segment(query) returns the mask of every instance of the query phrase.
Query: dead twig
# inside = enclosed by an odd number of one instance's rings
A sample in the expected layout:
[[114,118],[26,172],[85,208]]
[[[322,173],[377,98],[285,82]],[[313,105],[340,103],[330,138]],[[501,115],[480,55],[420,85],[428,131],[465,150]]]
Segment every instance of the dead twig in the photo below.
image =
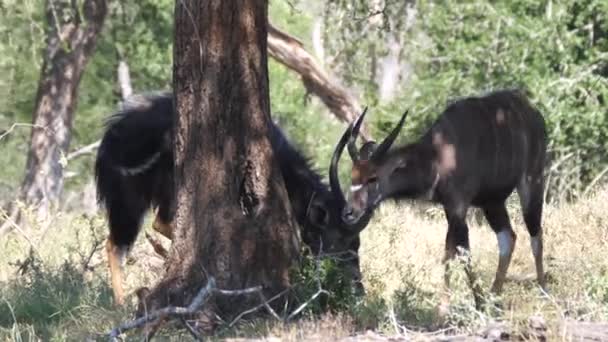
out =
[[286,318],[287,321],[290,320],[298,314],[303,310],[313,301],[319,296],[322,294],[329,294],[329,292],[321,288],[305,302],[302,304],[295,310]]
[[45,130],[49,129],[45,126],[38,125],[34,124],[22,123],[13,123],[9,128],[0,134],[0,140],[1,140],[8,135],[13,132],[15,128],[20,127],[40,128],[44,130]]
[[[258,286],[239,290],[233,290],[217,289],[215,279],[210,276],[206,286],[199,291],[188,307],[179,307],[169,306],[149,313],[139,318],[129,322],[124,323],[116,328],[112,329],[108,335],[111,340],[115,340],[118,336],[126,331],[137,328],[150,322],[169,317],[179,317],[183,320],[183,316],[194,315],[212,294],[218,294],[228,296],[235,296],[259,293],[262,291],[262,287]],[[192,330],[193,328],[187,324],[185,324],[187,329]]]
[[193,314],[202,306],[210,295],[211,295],[216,283],[214,278],[211,276],[208,280],[207,285],[198,292],[188,307],[179,307],[169,306],[152,312],[146,315],[132,321],[124,323],[116,328],[112,329],[108,335],[111,341],[117,340],[118,336],[129,330],[137,328],[149,322],[168,316],[178,317]]
[[80,156],[92,153],[98,148],[99,148],[101,140],[99,140],[92,143],[82,147],[70,153],[66,156],[66,160],[69,161],[74,159]]
[[[320,271],[321,273],[321,264],[320,266],[321,258],[318,256],[315,260],[316,269],[315,267],[315,280],[317,284],[318,289],[316,293],[311,296],[308,300],[303,303],[290,314],[286,317],[285,321],[289,321],[297,315],[302,311],[313,301],[322,294],[328,294],[330,293],[322,288]],[[320,245],[320,255],[324,254],[323,253],[323,244],[321,240]]]
[[[262,293],[263,288],[259,286],[238,290],[233,290],[219,289],[215,287],[215,278],[208,276],[209,281],[205,287],[201,289],[190,305],[187,307],[177,307],[169,306],[149,313],[144,316],[130,322],[125,323],[111,330],[109,334],[110,340],[114,340],[121,334],[128,330],[134,329],[153,321],[158,323],[161,319],[165,319],[171,317],[179,317],[180,322],[190,333],[196,340],[201,340],[201,336],[191,324],[183,317],[195,314],[205,302],[211,294],[215,294],[227,296],[234,296],[254,294],[258,294],[260,300],[259,304],[238,314],[231,322],[227,324],[228,328],[232,327],[237,323],[245,316],[255,312],[264,307],[276,319],[281,322],[286,322],[292,319],[302,312],[302,311],[322,294],[330,295],[328,291],[322,288],[321,275],[321,259],[325,257],[335,257],[342,254],[349,254],[349,252],[343,253],[324,254],[322,251],[315,259],[316,268],[315,271],[315,279],[318,289],[311,297],[286,316],[282,317],[272,308],[270,304],[283,296],[294,287],[287,288],[267,300]],[[147,234],[146,235],[154,246],[156,241]],[[162,253],[158,253],[165,258]]]
[[[231,327],[235,325],[240,319],[246,315],[254,312],[258,310],[262,307],[267,306],[272,302],[287,293],[290,289],[291,288],[289,288],[280,292],[268,300],[256,306],[242,312],[233,319],[228,325],[228,327]],[[283,321],[281,320],[279,316],[279,320]]]
[[182,318],[181,317],[181,322],[182,324],[197,341],[202,341],[202,336],[197,332],[195,328],[190,325],[186,319]]
[[92,218],[89,221],[89,228],[91,233],[93,237],[93,241],[92,246],[89,252],[86,257],[79,252],[82,261],[82,268],[84,272],[94,269],[90,265],[91,261],[96,252],[97,252],[102,248],[103,242],[105,239],[100,237],[96,234]]

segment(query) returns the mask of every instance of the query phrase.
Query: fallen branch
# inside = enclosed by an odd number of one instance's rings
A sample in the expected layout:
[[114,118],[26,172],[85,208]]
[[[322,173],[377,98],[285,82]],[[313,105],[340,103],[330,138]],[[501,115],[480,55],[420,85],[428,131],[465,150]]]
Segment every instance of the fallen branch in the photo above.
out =
[[195,328],[191,326],[187,320],[183,318],[181,318],[181,322],[182,324],[197,341],[202,341],[202,336],[197,332]]
[[132,321],[123,324],[111,330],[108,336],[113,341],[117,339],[119,335],[129,330],[137,328],[147,323],[166,316],[171,316],[176,317],[194,314],[211,294],[215,286],[215,280],[212,276],[208,281],[206,286],[199,291],[188,307],[177,307],[169,306],[152,312]]
[[[263,287],[259,286],[238,290],[231,290],[217,289],[215,279],[210,276],[206,286],[199,291],[188,307],[179,307],[169,306],[152,312],[132,321],[123,324],[111,330],[108,335],[111,340],[116,340],[119,335],[129,330],[137,328],[146,324],[146,323],[167,317],[181,317],[195,314],[212,294],[218,294],[228,296],[236,296],[256,293],[260,293]],[[192,330],[191,326],[187,325],[186,328]]]
[[[286,288],[266,301],[262,293],[263,288],[259,286],[238,290],[231,290],[219,289],[215,287],[215,279],[209,275],[207,285],[201,289],[188,307],[179,307],[169,306],[152,312],[135,320],[125,323],[111,330],[109,334],[110,340],[116,340],[118,336],[126,331],[140,327],[152,321],[160,322],[161,319],[168,317],[178,317],[180,321],[195,339],[201,340],[200,334],[190,324],[183,316],[195,314],[205,302],[208,297],[213,294],[228,296],[234,296],[252,294],[258,294],[261,303],[238,314],[231,322],[227,324],[228,328],[232,327],[237,323],[245,316],[265,307],[274,318],[281,322],[287,322],[295,317],[322,294],[330,294],[328,291],[322,288],[321,277],[321,267],[320,262],[323,257],[319,256],[315,260],[315,279],[318,289],[311,297],[286,316],[281,317],[269,304],[280,298],[290,291],[293,287]],[[146,235],[154,246],[153,239],[147,233]],[[321,252],[324,258],[335,254],[324,254]],[[141,299],[146,295],[137,295]],[[158,327],[157,325],[153,330],[155,331]]]
[[319,296],[322,294],[329,294],[329,292],[319,287],[318,291],[305,302],[302,304],[287,317],[286,320],[290,320],[298,314],[303,310],[313,301]]
[[[269,306],[270,303],[284,295],[291,289],[289,288],[279,292],[279,293],[268,300],[256,306],[242,312],[233,319],[228,325],[228,327],[231,327],[235,325],[240,319],[246,315],[254,312],[265,306]],[[281,320],[279,316],[279,320],[283,321]]]

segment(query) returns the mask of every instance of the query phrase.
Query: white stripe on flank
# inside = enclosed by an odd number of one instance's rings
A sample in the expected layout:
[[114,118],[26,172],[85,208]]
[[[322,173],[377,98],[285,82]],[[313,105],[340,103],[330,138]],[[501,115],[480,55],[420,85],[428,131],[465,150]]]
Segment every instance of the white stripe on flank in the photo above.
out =
[[363,186],[364,185],[358,184],[360,185],[352,185],[350,189],[352,191],[350,192],[355,192],[361,190]]
[[506,230],[502,230],[496,234],[497,236],[499,250],[499,254],[502,258],[502,256],[507,256],[512,252],[514,243],[513,238],[510,232]]
[[145,172],[147,170],[152,167],[152,165],[156,163],[160,157],[161,153],[162,152],[157,152],[149,159],[144,163],[143,164],[136,167],[131,168],[119,167],[119,169],[120,173],[124,176],[131,176]]

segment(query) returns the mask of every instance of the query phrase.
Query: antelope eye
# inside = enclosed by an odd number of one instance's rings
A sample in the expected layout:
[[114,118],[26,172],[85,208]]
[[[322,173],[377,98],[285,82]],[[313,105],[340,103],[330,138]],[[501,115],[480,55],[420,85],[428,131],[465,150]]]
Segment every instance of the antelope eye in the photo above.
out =
[[372,176],[374,177],[370,177],[367,182],[368,183],[373,183],[377,182],[378,178],[377,176]]

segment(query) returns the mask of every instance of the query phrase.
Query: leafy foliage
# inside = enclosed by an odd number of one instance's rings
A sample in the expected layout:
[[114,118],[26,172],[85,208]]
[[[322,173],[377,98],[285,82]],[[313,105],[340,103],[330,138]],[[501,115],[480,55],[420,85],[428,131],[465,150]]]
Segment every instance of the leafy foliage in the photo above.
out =
[[[408,120],[407,136],[413,138],[432,122],[450,100],[499,88],[523,87],[530,93],[533,101],[545,116],[551,141],[551,153],[553,164],[549,186],[553,197],[569,198],[597,180],[608,163],[608,115],[606,104],[608,97],[608,20],[599,14],[608,12],[608,4],[604,1],[591,0],[571,1],[542,1],[520,0],[511,2],[467,1],[455,3],[443,1],[419,1],[415,7],[399,6],[388,1],[380,14],[365,4],[350,6],[343,2],[331,2],[332,12],[337,11],[338,17],[350,13],[350,20],[327,20],[328,30],[342,39],[327,40],[330,49],[337,51],[335,65],[351,80],[360,76],[366,90],[375,79],[365,80],[360,71],[383,72],[373,61],[377,56],[364,55],[371,46],[384,45],[385,52],[391,34],[404,44],[401,58],[404,66],[411,66],[412,74],[407,85],[393,101],[381,104],[375,114],[378,131],[385,133],[405,107],[411,107],[414,114]],[[400,25],[378,25],[369,15],[383,15],[383,23],[399,23]],[[402,22],[415,10],[415,22]],[[369,101],[374,102],[374,95],[368,93]]]

